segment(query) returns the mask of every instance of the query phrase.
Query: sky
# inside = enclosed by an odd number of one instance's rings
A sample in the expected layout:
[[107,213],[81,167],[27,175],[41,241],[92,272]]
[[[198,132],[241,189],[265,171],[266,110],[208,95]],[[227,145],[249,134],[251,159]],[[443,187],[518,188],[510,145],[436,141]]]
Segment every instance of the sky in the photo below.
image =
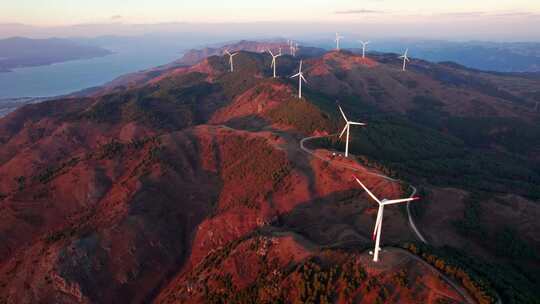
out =
[[119,27],[129,24],[145,25],[171,23],[246,23],[253,22],[322,24],[327,23],[338,24],[395,26],[396,30],[405,29],[417,32],[423,28],[430,35],[435,37],[438,30],[442,36],[475,30],[479,35],[504,36],[508,39],[513,35],[522,39],[540,39],[540,0],[534,0],[362,0],[270,0],[266,1],[254,0],[122,0],[19,0],[15,1],[3,0],[0,16],[0,24],[21,24],[44,28],[57,28],[71,26],[106,24]]

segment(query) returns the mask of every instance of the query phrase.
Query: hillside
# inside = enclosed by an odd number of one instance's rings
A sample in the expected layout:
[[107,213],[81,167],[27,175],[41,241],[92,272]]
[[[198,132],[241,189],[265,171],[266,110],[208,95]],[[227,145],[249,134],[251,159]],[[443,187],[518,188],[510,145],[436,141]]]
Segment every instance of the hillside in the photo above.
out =
[[[0,120],[0,303],[107,303],[112,302],[155,303],[268,302],[290,299],[305,302],[395,302],[460,303],[474,299],[494,302],[497,295],[510,304],[538,297],[536,275],[540,273],[538,227],[532,219],[522,220],[523,212],[535,212],[540,194],[540,115],[531,110],[540,89],[540,81],[519,75],[483,73],[452,64],[434,64],[414,59],[406,73],[400,71],[400,62],[390,53],[363,59],[349,52],[330,52],[305,60],[305,71],[308,81],[304,100],[296,99],[296,82],[285,77],[295,73],[300,59],[285,55],[278,60],[278,74],[284,78],[270,79],[270,55],[241,50],[235,58],[236,73],[228,73],[228,57],[210,56],[192,65],[175,64],[125,77],[83,98],[73,97],[24,106]],[[379,196],[391,198],[409,195],[408,183],[413,184],[424,198],[413,210],[418,226],[431,245],[405,246],[417,240],[403,208],[385,209],[383,262],[373,265],[365,249],[372,247],[371,233],[377,209],[353,181],[353,173],[368,184]],[[357,156],[347,160],[333,153],[344,145],[331,136],[342,127],[336,99],[352,119],[369,122],[367,128],[353,130],[351,152]],[[525,251],[506,250],[501,245],[509,238],[515,240],[512,249],[527,244]],[[317,136],[307,143],[314,155],[304,152],[298,143],[307,136]],[[382,178],[376,174],[400,176],[405,184]],[[515,229],[500,237],[499,231],[507,228],[501,223],[511,223]],[[497,262],[507,265],[498,273],[491,271]],[[500,281],[505,276],[513,276],[513,282]],[[484,264],[470,262],[479,256]],[[473,228],[483,233],[468,233]]]

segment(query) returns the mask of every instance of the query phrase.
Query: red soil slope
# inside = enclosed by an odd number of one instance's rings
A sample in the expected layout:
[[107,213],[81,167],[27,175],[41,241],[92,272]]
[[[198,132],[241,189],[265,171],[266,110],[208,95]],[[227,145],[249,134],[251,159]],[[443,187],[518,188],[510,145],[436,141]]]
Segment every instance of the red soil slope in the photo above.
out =
[[461,303],[465,301],[453,288],[441,279],[436,271],[402,251],[391,250],[383,253],[385,260],[384,265],[371,263],[369,255],[328,249],[323,250],[299,236],[291,233],[270,232],[233,242],[211,253],[195,268],[175,280],[156,298],[155,303],[207,303],[215,301],[249,303],[304,303],[308,302],[327,303],[374,303],[378,302],[399,303],[441,303]]

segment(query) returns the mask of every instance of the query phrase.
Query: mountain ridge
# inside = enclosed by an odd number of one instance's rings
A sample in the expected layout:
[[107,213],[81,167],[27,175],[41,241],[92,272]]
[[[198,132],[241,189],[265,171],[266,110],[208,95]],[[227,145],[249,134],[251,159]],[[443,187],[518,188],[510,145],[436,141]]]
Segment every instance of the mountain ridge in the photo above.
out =
[[[274,301],[281,297],[274,289],[290,290],[289,298],[306,299],[314,295],[343,300],[366,295],[363,301],[444,298],[455,292],[434,276],[428,279],[439,293],[432,294],[425,287],[415,299],[411,283],[427,272],[411,260],[407,267],[395,266],[386,277],[379,277],[363,249],[368,248],[375,209],[352,180],[352,173],[307,155],[299,148],[300,139],[313,134],[335,134],[341,125],[336,98],[351,118],[367,121],[369,127],[353,132],[352,152],[361,156],[346,160],[338,155],[343,145],[330,136],[313,143],[318,150],[334,160],[388,175],[404,175],[410,183],[421,184],[427,201],[426,214],[438,214],[448,206],[429,199],[438,198],[442,188],[453,187],[466,193],[489,192],[491,200],[503,200],[507,193],[520,193],[523,205],[532,210],[538,195],[533,185],[539,179],[534,159],[538,156],[533,127],[539,116],[528,108],[533,99],[527,94],[539,87],[538,82],[467,71],[414,60],[407,72],[401,72],[399,60],[390,55],[373,56],[366,60],[347,51],[326,53],[306,60],[307,85],[304,100],[297,100],[295,82],[287,78],[270,79],[270,55],[243,51],[235,59],[237,73],[229,73],[226,56],[211,56],[190,67],[173,66],[136,80],[133,85],[106,88],[85,98],[71,98],[25,106],[0,120],[0,207],[2,211],[0,226],[0,291],[5,302],[70,301],[85,303],[120,301],[141,302],[186,302],[180,296],[191,289],[203,303],[221,296],[233,301],[235,292],[247,298]],[[416,240],[399,208],[387,211],[388,224],[385,228],[385,245],[397,245]],[[443,165],[466,154],[481,158],[489,150],[492,158],[484,160],[495,188],[488,188],[473,165],[457,174]],[[402,185],[367,174],[357,175],[384,198],[406,195]],[[258,284],[252,271],[233,266],[245,260],[284,276],[277,285]],[[283,77],[295,73],[299,59],[286,55],[278,60],[278,73]],[[500,288],[493,274],[474,268],[478,277],[491,279],[485,290],[496,289],[506,299],[516,296]],[[488,245],[478,242],[475,235],[463,236],[465,246],[478,243],[488,252],[487,260],[507,260]],[[357,273],[338,272],[347,279],[334,280],[335,266],[363,260],[362,265],[353,267]],[[468,227],[477,215],[456,213],[447,221]],[[522,184],[507,185],[504,171],[495,165],[502,160]],[[323,248],[338,242],[351,245],[325,251],[302,249],[309,242]],[[328,289],[320,289],[308,273],[326,273]],[[482,222],[485,239],[494,240],[498,227]],[[309,295],[291,287],[290,282],[303,282],[316,293]],[[430,239],[438,237],[428,219],[419,216]],[[518,252],[533,272],[538,262],[534,256]],[[291,269],[282,255],[289,250],[298,253]],[[450,224],[443,228],[448,239],[461,233]],[[525,135],[521,126],[532,127],[527,149],[522,147]],[[464,131],[454,126],[456,118],[474,126]],[[519,231],[540,229],[533,222],[515,228]],[[509,79],[502,93],[488,90]],[[281,231],[266,240],[258,233]],[[507,215],[497,214],[493,221],[500,223]],[[347,292],[337,287],[347,282],[351,284]],[[275,240],[277,249],[262,248]],[[474,203],[457,198],[455,205]],[[243,253],[234,250],[238,245],[249,249]],[[452,242],[435,239],[440,247]],[[32,293],[20,293],[29,285]],[[295,240],[286,237],[292,234],[301,236]],[[435,179],[426,173],[441,175]]]

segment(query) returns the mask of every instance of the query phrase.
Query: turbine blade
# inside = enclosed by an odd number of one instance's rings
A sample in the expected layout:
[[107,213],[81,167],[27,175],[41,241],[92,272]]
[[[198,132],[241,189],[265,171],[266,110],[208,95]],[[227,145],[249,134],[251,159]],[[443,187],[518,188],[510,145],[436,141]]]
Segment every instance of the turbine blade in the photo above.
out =
[[380,200],[363,184],[359,179],[355,177],[356,180],[369,195],[372,199],[374,199],[377,203],[382,204]]
[[368,124],[363,123],[353,122],[349,122],[349,124],[353,125],[357,125],[364,126]]
[[298,73],[294,75],[289,78],[294,78],[300,76],[300,73]]
[[308,82],[304,76],[302,75],[304,74],[300,74],[301,79],[305,82],[308,83]]
[[268,49],[268,51],[273,58],[274,56],[274,55],[270,49]]
[[383,201],[383,205],[388,205],[401,203],[413,201],[421,199],[418,197],[414,197],[412,198],[402,199],[388,200],[384,202]]
[[349,124],[346,124],[343,129],[340,135],[339,134],[339,138],[343,138],[342,137],[347,129],[348,125]]
[[338,107],[345,121],[348,123],[348,120],[345,114],[344,113],[344,112],[340,106],[338,104]]

